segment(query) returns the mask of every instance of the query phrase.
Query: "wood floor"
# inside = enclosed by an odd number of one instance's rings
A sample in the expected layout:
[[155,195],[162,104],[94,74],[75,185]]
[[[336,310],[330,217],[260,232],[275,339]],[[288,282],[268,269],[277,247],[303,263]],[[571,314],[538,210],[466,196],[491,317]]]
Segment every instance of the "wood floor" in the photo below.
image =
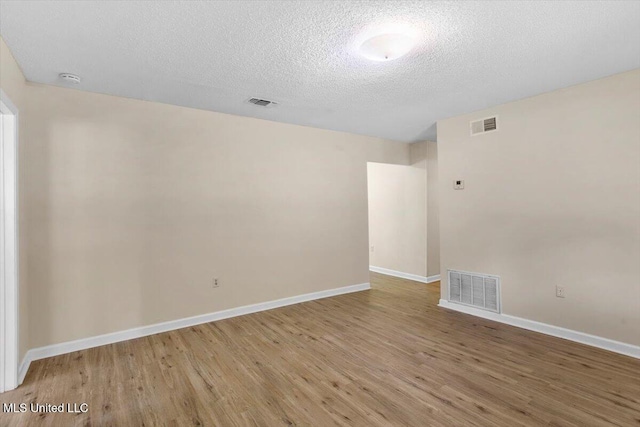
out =
[[1,403],[89,403],[87,414],[0,414],[0,426],[74,425],[117,426],[243,426],[247,425],[366,426],[640,426],[640,360],[438,308],[439,284],[427,285],[372,273],[372,290],[334,297],[87,350],[34,362],[22,387],[0,395]]

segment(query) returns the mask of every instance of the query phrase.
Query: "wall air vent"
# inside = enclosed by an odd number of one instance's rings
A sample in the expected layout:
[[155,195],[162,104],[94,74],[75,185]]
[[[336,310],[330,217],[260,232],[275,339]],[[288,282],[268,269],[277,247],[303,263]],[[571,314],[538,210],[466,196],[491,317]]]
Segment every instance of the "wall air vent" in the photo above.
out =
[[471,122],[470,124],[471,130],[471,135],[473,136],[484,133],[496,131],[498,130],[498,126],[497,116],[487,118]]
[[277,105],[277,103],[272,101],[267,100],[258,98],[249,98],[248,102],[258,106],[265,107],[272,107],[276,105]]
[[498,313],[501,313],[500,296],[500,278],[497,276],[475,273],[471,273],[462,271],[448,270],[448,301],[454,303],[466,305]]

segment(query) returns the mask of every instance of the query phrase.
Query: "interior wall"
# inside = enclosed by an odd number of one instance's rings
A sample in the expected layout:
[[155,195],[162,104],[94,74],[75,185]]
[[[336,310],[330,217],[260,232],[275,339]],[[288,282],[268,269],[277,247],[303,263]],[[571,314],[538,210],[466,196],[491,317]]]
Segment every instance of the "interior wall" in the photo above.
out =
[[432,255],[429,250],[429,235],[428,231],[429,227],[429,217],[428,210],[429,212],[428,197],[428,172],[427,165],[428,161],[427,156],[427,141],[421,141],[423,142],[412,143],[410,146],[410,161],[412,167],[422,169],[424,172],[424,179],[426,180],[425,189],[427,189],[426,199],[427,207],[425,211],[426,237],[425,242],[426,246],[425,249],[427,270],[424,276],[428,275],[428,264],[429,260]]
[[[29,144],[24,149],[27,174],[20,189],[26,201],[26,226],[30,231],[24,242],[30,261],[31,322],[30,346],[37,347],[260,302],[368,282],[367,161],[409,164],[409,144],[349,134],[48,86],[28,84],[30,121],[26,131]],[[219,289],[212,288],[213,277],[219,278]]]
[[427,244],[426,223],[427,219],[426,206],[426,170],[420,167],[372,163],[368,163],[369,226],[370,265],[426,277]]
[[[28,114],[26,107],[26,82],[23,74],[4,41],[0,36],[0,87],[18,109],[18,177],[19,185],[23,178],[25,170],[24,165],[24,158],[22,150],[25,144],[25,140],[22,131],[27,120]],[[29,311],[27,283],[28,283],[27,258],[26,248],[21,245],[21,241],[26,236],[27,230],[25,226],[24,207],[24,199],[18,194],[19,270],[19,332],[18,336],[19,344],[19,356],[21,360],[28,349]]]
[[[438,122],[438,150],[441,246],[441,272],[454,269],[493,274],[501,276],[504,313],[636,345],[640,344],[640,168],[640,69]],[[470,121],[484,118],[498,114],[499,131],[470,137]],[[465,190],[453,190],[454,179],[465,179]],[[556,284],[565,287],[566,298],[556,298]],[[447,284],[443,273],[442,288],[444,296]]]
[[426,186],[426,252],[427,256],[426,263],[427,267],[426,276],[433,278],[439,275],[440,269],[440,251],[439,242],[440,238],[439,223],[438,191],[437,143],[433,141],[425,141],[411,144],[410,148],[411,158],[411,166],[423,169],[425,172]]
[[438,181],[438,146],[436,142],[432,141],[425,142],[426,148],[427,178],[427,216],[428,220],[427,225],[427,275],[432,277],[440,274],[440,239]]

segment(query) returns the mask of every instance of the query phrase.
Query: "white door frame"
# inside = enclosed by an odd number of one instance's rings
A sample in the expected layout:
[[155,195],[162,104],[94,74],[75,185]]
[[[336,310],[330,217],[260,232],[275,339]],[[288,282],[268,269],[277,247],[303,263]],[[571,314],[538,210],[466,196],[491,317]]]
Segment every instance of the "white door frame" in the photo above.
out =
[[0,392],[11,390],[18,386],[18,235],[17,212],[17,166],[18,138],[18,110],[0,88],[0,130],[2,134],[0,141],[0,288],[0,353]]

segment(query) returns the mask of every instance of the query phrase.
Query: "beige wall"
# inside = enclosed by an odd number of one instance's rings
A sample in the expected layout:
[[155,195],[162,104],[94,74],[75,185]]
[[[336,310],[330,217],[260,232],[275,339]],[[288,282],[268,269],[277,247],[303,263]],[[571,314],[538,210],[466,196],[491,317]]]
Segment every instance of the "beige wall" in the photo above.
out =
[[435,276],[440,274],[440,241],[438,189],[438,170],[437,143],[430,141],[425,143],[426,147],[427,179],[427,216],[428,220],[427,225],[427,276]]
[[[31,296],[30,347],[37,347],[199,314],[306,293],[368,282],[367,161],[409,164],[409,148],[407,144],[354,135],[47,86],[28,85],[29,123],[24,132],[28,142],[23,148],[27,173],[19,191],[25,199],[27,238],[22,242],[30,259],[29,282]],[[212,277],[219,277],[221,287],[212,290]]]
[[423,168],[426,172],[425,176],[426,182],[426,201],[427,205],[426,214],[426,252],[427,256],[426,263],[426,276],[432,277],[439,275],[440,269],[440,242],[438,196],[438,172],[437,143],[434,141],[424,141],[417,143],[413,143],[410,148],[411,156],[411,163],[412,167]]
[[[500,275],[502,279],[503,311],[508,314],[588,333],[636,345],[640,343],[640,184],[640,69],[626,73],[438,122],[438,153],[440,189],[441,266],[443,274],[449,268]],[[469,135],[469,121],[493,115],[499,115],[499,131],[473,137]],[[453,179],[465,179],[466,189],[459,192],[452,189]],[[555,285],[565,286],[566,298],[555,298]]]
[[427,244],[426,237],[426,170],[420,167],[372,163],[368,163],[369,226],[370,265],[426,277]]
[[[18,109],[19,131],[18,154],[19,158],[18,181],[22,182],[25,170],[24,165],[25,159],[22,150],[24,143],[24,138],[20,133],[21,129],[27,121],[26,96],[26,84],[25,79],[18,65],[1,37],[0,38],[0,87]],[[19,335],[19,356],[21,360],[28,349],[29,310],[27,285],[28,279],[26,247],[21,245],[21,241],[26,235],[23,198],[21,194],[18,194],[19,236]]]

